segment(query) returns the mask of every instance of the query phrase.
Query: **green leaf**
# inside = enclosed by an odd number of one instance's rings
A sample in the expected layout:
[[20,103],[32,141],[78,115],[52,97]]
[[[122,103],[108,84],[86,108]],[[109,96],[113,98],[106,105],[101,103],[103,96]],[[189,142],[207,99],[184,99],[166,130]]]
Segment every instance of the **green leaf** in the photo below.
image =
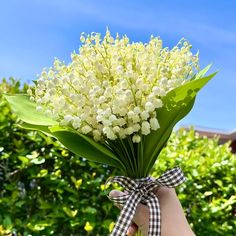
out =
[[8,229],[6,230],[11,230],[12,228],[13,227],[11,218],[9,216],[5,216],[4,221],[3,219],[3,224],[4,228]]
[[40,125],[28,124],[30,123],[21,122],[23,123],[16,124],[21,128],[22,128],[26,129],[39,131],[44,133],[49,136],[53,137],[53,135],[49,129],[48,126]]
[[26,123],[37,125],[49,126],[53,125],[57,125],[57,122],[47,116],[41,112],[36,111],[36,105],[34,102],[30,101],[29,96],[21,94],[13,95],[9,95],[5,94],[4,96],[9,103],[12,109],[16,114],[19,118],[21,120]]
[[[149,157],[148,160],[149,161],[146,165],[146,169],[145,172],[147,176],[155,162],[157,157],[161,151],[162,149],[166,144],[169,138],[176,123],[188,114],[192,108],[194,103],[194,99],[193,99],[191,100],[190,100],[188,105],[184,107],[180,106],[175,110],[169,111],[164,108],[159,112],[158,111],[159,117],[160,129],[150,134],[145,140],[145,146],[144,155],[145,157]],[[158,133],[156,132],[159,131]]]
[[48,174],[48,170],[47,169],[44,169],[40,170],[40,171],[37,175],[37,177],[41,177],[39,178],[44,177]]
[[[217,73],[217,72],[214,73],[206,77],[194,80],[192,80],[188,82],[183,85],[172,90],[164,97],[164,103],[167,102],[171,102],[171,104],[166,104],[169,106],[178,105],[182,105],[183,103],[187,104],[190,99],[195,97],[202,87],[204,87],[208,81],[214,77]],[[177,104],[173,104],[174,101]],[[179,104],[177,103],[180,102]]]
[[29,159],[26,157],[22,156],[18,156],[18,159],[21,160],[24,165],[27,165],[29,163]]
[[34,224],[30,222],[27,224],[27,227],[33,231],[41,231],[48,227],[52,225],[52,222],[50,221],[41,221],[43,222],[39,222]]
[[69,208],[65,206],[62,208],[65,213],[70,217],[73,218],[77,215],[78,211],[79,210],[72,210]]
[[39,157],[37,158],[35,158],[30,161],[30,162],[34,164],[39,165],[45,162],[45,158]]
[[212,65],[213,64],[210,64],[196,74],[195,79],[197,79],[201,78],[208,72]]
[[157,110],[157,117],[159,121],[160,127],[157,131],[152,132],[147,136],[145,137],[144,146],[144,156],[146,160],[144,174],[148,175],[152,167],[153,166],[158,155],[168,140],[174,127],[177,122],[183,118],[189,113],[192,108],[194,104],[195,98],[198,92],[211,78],[215,76],[216,72],[206,77],[195,80],[191,80],[187,83],[169,92],[163,99],[164,106],[160,109]]
[[125,169],[120,161],[108,148],[103,145],[99,143],[94,141],[93,139],[89,137],[74,131],[64,128],[55,126],[49,128],[53,135],[68,149],[74,153],[81,157],[83,157],[91,161],[97,162],[110,165],[121,169]]
[[92,214],[96,214],[97,212],[96,208],[94,208],[89,206],[82,211],[88,213]]
[[82,179],[78,179],[78,180],[73,176],[71,176],[71,180],[74,184],[77,190],[78,189],[79,189],[83,181]]

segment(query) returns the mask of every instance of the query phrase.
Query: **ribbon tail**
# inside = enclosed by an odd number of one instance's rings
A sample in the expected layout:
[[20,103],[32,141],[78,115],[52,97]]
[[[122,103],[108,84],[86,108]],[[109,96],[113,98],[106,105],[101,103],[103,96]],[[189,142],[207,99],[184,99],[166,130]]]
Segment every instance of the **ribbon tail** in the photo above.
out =
[[137,192],[133,192],[128,199],[125,204],[122,210],[121,211],[120,215],[110,236],[126,236],[127,232],[128,229],[132,221],[136,211],[137,206],[141,200],[142,195],[135,193]]
[[161,234],[161,217],[160,206],[158,198],[154,193],[151,193],[151,197],[152,195],[151,199],[150,197],[147,203],[149,208],[149,229],[148,236],[160,236]]

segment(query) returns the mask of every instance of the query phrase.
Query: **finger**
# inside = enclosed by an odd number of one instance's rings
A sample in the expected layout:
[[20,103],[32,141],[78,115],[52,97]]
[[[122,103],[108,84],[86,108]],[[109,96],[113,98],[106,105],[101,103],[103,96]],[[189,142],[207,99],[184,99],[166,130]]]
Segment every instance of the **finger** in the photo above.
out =
[[121,196],[129,194],[129,192],[125,190],[126,191],[112,190],[111,191],[109,194],[109,197],[112,197],[110,198],[114,197]]
[[117,190],[113,190],[109,193],[109,197],[113,198],[114,197],[121,196],[125,195],[125,193],[121,191]]
[[133,220],[138,227],[144,234],[145,235],[147,235],[149,226],[149,210],[147,206],[142,204],[143,203],[139,203],[134,216]]
[[132,223],[129,227],[128,232],[127,230],[127,235],[130,236],[134,236],[135,234],[138,230],[138,226],[134,223]]
[[[127,192],[123,192],[118,190],[112,190],[109,194],[109,198],[111,198],[111,199],[116,197],[123,196],[127,194]],[[120,209],[122,209],[123,205],[114,203],[114,205],[118,207]]]

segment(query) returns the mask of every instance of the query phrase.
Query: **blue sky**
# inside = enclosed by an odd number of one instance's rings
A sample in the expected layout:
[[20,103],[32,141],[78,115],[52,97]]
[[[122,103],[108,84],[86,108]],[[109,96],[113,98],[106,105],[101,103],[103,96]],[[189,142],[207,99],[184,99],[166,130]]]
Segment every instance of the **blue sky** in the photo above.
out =
[[193,51],[200,50],[200,59],[202,68],[208,64],[213,63],[212,71],[219,70],[218,74],[199,94],[193,110],[180,124],[185,125],[192,125],[228,131],[236,129],[236,78],[235,74],[236,64],[236,0],[200,0],[196,1],[182,0],[158,0],[134,1],[120,0],[106,1],[86,0],[82,1],[76,0],[30,0],[9,0],[0,2],[0,78],[13,76],[24,81],[30,81],[36,78],[36,74],[40,73],[43,67],[51,67],[55,56],[69,63],[71,52],[78,49],[80,44],[79,39],[81,32],[105,32],[106,26],[113,33],[127,34],[132,41],[148,41],[151,34],[162,37],[165,46],[173,47],[182,37],[187,38],[193,46]]

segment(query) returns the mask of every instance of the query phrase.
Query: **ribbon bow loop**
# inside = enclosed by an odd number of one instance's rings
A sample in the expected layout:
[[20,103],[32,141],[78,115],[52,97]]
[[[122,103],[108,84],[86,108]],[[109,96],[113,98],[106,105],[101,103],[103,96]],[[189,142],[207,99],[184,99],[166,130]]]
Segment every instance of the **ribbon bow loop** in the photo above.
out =
[[159,177],[156,181],[159,185],[168,187],[172,188],[176,187],[185,181],[185,176],[183,174],[182,170],[179,168],[177,167],[167,171]]
[[129,193],[121,196],[112,197],[108,197],[116,204],[124,206],[123,207],[119,216],[116,224],[110,236],[125,236],[135,214],[136,209],[139,203],[141,202],[145,204],[149,207],[149,229],[148,236],[160,236],[161,229],[160,208],[159,201],[157,197],[153,192],[154,189],[160,186],[175,187],[179,185],[185,181],[184,174],[180,168],[177,167],[167,171],[158,178],[153,180],[151,177],[133,180],[127,177],[122,176],[118,176],[108,179],[108,181],[106,182],[117,183],[126,189],[127,191]]

